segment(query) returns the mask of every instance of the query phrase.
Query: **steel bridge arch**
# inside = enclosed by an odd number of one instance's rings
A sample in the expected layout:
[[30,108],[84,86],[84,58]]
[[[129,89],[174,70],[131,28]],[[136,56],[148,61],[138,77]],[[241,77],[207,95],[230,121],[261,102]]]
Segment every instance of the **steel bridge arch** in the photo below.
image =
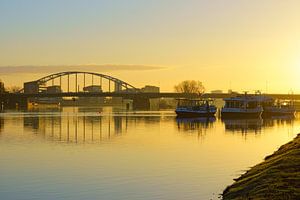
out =
[[[61,72],[48,75],[41,78],[32,82],[36,82],[38,85],[42,85],[48,82],[49,81],[65,76],[67,76],[75,74],[75,75],[80,74],[84,74],[91,75],[103,78],[118,84],[126,89],[131,89],[135,91],[138,91],[138,89],[132,85],[126,82],[114,77],[107,75],[99,73],[82,71],[69,71],[65,72]],[[20,91],[20,92],[24,91],[24,89],[23,87]]]

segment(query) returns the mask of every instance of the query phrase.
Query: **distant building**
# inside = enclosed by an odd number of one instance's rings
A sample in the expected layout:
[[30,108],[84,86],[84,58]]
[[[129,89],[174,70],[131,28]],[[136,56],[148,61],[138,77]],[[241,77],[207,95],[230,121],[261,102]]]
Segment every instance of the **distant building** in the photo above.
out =
[[25,82],[24,85],[24,93],[29,94],[35,94],[39,92],[39,86],[37,82],[35,81],[31,81],[33,82]]
[[[81,105],[99,105],[104,104],[104,97],[79,97],[78,100],[78,104]],[[103,88],[99,85],[91,85],[83,88],[83,91],[86,92],[90,92],[99,93],[103,92],[102,89]]]
[[145,87],[141,88],[141,90],[139,91],[146,93],[159,93],[160,92],[160,88],[156,86],[154,86],[146,85]]
[[49,93],[61,93],[62,91],[61,86],[57,85],[52,85],[54,86],[50,86],[46,87],[46,91],[44,92]]
[[98,85],[89,85],[91,86],[87,86],[83,88],[83,91],[86,92],[102,92],[102,87]]
[[[41,98],[37,98],[31,101],[39,103],[40,104],[57,104],[61,102],[62,101],[62,97],[45,97]],[[45,93],[53,94],[56,93],[61,93],[62,91],[61,86],[57,85],[52,85],[54,86],[50,86],[43,88],[42,92]]]
[[223,93],[223,91],[221,90],[212,90],[211,93],[215,93],[213,94],[219,93]]

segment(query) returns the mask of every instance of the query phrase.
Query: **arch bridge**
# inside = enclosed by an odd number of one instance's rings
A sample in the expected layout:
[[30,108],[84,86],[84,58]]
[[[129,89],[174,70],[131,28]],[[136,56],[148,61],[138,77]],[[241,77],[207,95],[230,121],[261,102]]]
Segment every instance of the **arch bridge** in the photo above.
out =
[[97,73],[92,72],[70,71],[67,72],[62,72],[56,73],[46,76],[34,81],[24,83],[24,88],[19,92],[27,94],[50,93],[61,93],[65,92],[69,93],[71,92],[75,93],[82,92],[136,92],[140,90],[128,83],[117,78],[108,75]]
[[36,80],[24,83],[24,87],[17,93],[6,93],[0,96],[0,102],[4,102],[5,106],[14,108],[17,105],[22,105],[22,107],[26,107],[31,100],[49,100],[49,98],[55,99],[60,101],[63,97],[72,97],[75,101],[75,97],[120,97],[124,99],[129,99],[133,101],[133,108],[150,108],[150,99],[165,98],[194,98],[199,97],[199,94],[178,93],[166,92],[161,93],[155,86],[155,90],[150,89],[148,90],[139,89],[124,81],[108,75],[93,72],[71,71],[64,72],[54,73]]

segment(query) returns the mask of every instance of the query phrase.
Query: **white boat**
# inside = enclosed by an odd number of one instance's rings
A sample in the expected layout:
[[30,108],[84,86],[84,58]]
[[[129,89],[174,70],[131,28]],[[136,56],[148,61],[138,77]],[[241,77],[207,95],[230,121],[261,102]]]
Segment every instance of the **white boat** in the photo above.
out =
[[295,115],[296,111],[296,110],[292,101],[287,101],[277,102],[277,104],[274,100],[270,102],[264,102],[262,103],[263,107],[263,116],[267,117],[270,116],[278,116],[291,115],[291,116]]
[[245,93],[246,94],[235,97],[227,98],[224,99],[225,103],[225,105],[221,110],[221,115],[223,118],[230,117],[234,117],[232,118],[238,117],[245,118],[243,117],[250,118],[255,118],[260,117],[263,111],[263,109],[258,98],[256,96]]
[[259,101],[261,105],[263,108],[263,114],[261,114],[265,117],[278,116],[291,115],[291,116],[295,115],[296,109],[295,109],[293,101],[281,101],[279,100],[275,101],[275,99],[271,97],[264,95],[259,94],[261,93],[257,93],[255,96]]
[[178,103],[177,107],[175,111],[178,117],[209,117],[214,116],[217,110],[216,106],[213,105],[213,101],[211,100],[205,100],[201,99],[197,100],[187,99],[178,99]]

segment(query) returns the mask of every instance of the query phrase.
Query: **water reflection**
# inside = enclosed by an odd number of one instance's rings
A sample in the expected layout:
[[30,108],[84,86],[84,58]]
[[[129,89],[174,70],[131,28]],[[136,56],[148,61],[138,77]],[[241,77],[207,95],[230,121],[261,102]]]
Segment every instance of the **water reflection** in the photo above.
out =
[[207,129],[212,127],[214,122],[216,121],[216,118],[214,117],[210,117],[192,118],[182,118],[178,117],[176,118],[177,126],[179,131],[190,131],[203,129]]
[[225,125],[225,130],[233,132],[240,132],[244,134],[248,133],[249,132],[260,133],[263,126],[263,119],[259,118],[256,118],[252,119],[222,119],[222,121]]
[[67,107],[62,110],[58,109],[31,110],[23,112],[15,111],[0,114],[0,155],[1,159],[0,174],[0,196],[9,194],[2,199],[61,199],[68,196],[72,199],[96,199],[100,197],[104,199],[153,199],[153,193],[160,199],[218,199],[215,194],[219,194],[241,170],[253,165],[272,152],[282,144],[292,139],[299,130],[300,123],[292,118],[250,119],[242,119],[222,120],[218,118],[176,118],[173,111],[154,112],[150,111],[128,112],[111,108],[85,108]]
[[23,120],[23,125],[24,129],[26,129],[34,131],[34,133],[37,133],[37,130],[39,130],[40,118],[36,116],[26,116],[28,117],[24,117]]
[[206,132],[207,130],[212,128],[216,119],[215,117],[210,117],[192,118],[184,118],[178,117],[176,118],[177,128],[179,132],[187,134],[192,133],[192,134],[195,133],[197,134],[198,138],[203,139],[206,134]]
[[263,119],[263,123],[264,127],[273,127],[277,125],[278,126],[289,125],[293,125],[294,121],[295,121],[296,117],[292,115],[287,115],[289,116],[276,116],[265,118]]
[[[36,133],[43,134],[45,138],[59,141],[74,142],[91,142],[100,141],[114,137],[120,135],[125,131],[126,132],[128,120],[127,117],[115,116],[109,116],[105,117],[101,116],[78,115],[56,116],[42,116],[37,115],[33,116],[23,116],[23,123],[24,129]],[[124,129],[123,125],[125,123],[125,129]]]
[[255,118],[251,119],[247,118],[237,119],[239,118],[233,119],[220,119],[216,122],[216,118],[176,118],[177,125],[178,131],[189,132],[202,132],[208,129],[212,129],[215,123],[217,123],[219,127],[220,125],[219,121],[223,124],[226,132],[237,133],[247,134],[248,133],[254,133],[256,134],[261,133],[262,129],[266,128],[270,128],[276,126],[283,126],[287,125],[289,126],[293,125],[293,124],[296,119],[294,116],[276,116],[278,117],[267,118],[261,119],[263,118]]
[[44,136],[44,138],[51,140],[66,142],[84,143],[95,142],[112,139],[127,133],[129,127],[137,128],[143,126],[150,126],[162,123],[164,121],[175,122],[177,131],[185,134],[196,133],[200,136],[205,134],[207,130],[217,127],[222,127],[226,132],[247,134],[250,133],[261,133],[262,129],[277,126],[292,126],[296,118],[290,116],[266,118],[248,119],[216,119],[215,117],[205,118],[175,118],[173,112],[166,114],[160,112],[156,113],[138,112],[123,112],[117,109],[111,108],[80,108],[70,107],[63,110],[59,109],[47,108],[20,113],[15,112],[15,114],[6,116],[5,113],[0,116],[0,133],[4,130],[5,120],[11,120],[11,123],[22,124],[25,131]]
[[2,117],[0,117],[0,133],[3,131],[4,127],[4,118]]

